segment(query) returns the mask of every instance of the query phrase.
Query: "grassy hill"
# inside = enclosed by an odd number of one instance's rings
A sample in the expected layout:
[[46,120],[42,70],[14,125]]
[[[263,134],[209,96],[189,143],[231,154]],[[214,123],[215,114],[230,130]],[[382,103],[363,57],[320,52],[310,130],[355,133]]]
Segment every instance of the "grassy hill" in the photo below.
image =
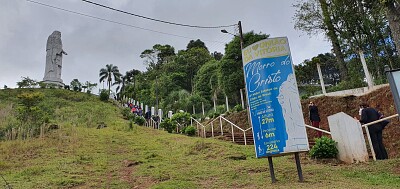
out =
[[[306,182],[299,184],[293,155],[273,158],[276,176],[279,182],[271,185],[267,159],[256,159],[254,153],[254,146],[242,146],[209,138],[205,139],[180,135],[138,126],[130,130],[128,122],[123,119],[118,108],[111,103],[100,102],[97,97],[85,94],[62,90],[49,89],[21,90],[13,90],[0,90],[0,131],[20,125],[16,116],[19,102],[17,95],[25,92],[29,93],[38,92],[44,94],[44,100],[37,105],[45,109],[50,123],[59,125],[60,129],[50,130],[43,138],[36,137],[25,140],[0,141],[0,174],[15,188],[200,188],[400,188],[400,159],[393,159],[362,164],[349,165],[334,163],[325,163],[309,159],[305,153],[301,155],[303,172]],[[97,125],[103,121],[108,127],[101,129],[96,129]],[[0,186],[5,185],[1,177]]]

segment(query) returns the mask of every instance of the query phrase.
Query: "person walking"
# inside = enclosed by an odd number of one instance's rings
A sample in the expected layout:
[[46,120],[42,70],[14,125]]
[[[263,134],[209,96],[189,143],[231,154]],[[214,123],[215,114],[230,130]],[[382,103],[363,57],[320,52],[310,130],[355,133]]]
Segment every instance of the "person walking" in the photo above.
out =
[[[318,111],[318,107],[312,102],[310,102],[309,105],[309,118],[313,127],[320,128],[320,117]],[[322,133],[321,131],[317,131],[317,137],[320,138],[322,137]]]
[[[388,159],[388,155],[385,148],[383,144],[382,132],[384,127],[379,123],[368,125],[368,129],[372,144],[376,157],[379,160]],[[366,103],[361,103],[360,106],[361,112],[360,123],[365,124],[378,120],[381,116],[377,110],[373,108],[369,107],[370,106]]]

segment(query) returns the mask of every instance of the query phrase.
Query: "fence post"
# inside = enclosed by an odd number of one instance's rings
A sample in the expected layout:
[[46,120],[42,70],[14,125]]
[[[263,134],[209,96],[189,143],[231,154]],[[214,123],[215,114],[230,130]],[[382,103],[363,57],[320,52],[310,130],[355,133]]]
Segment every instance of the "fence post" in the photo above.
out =
[[233,125],[231,124],[232,138],[233,142],[235,142],[234,132]]
[[244,131],[243,130],[244,138],[245,145],[247,145],[247,143],[246,132]]
[[229,104],[227,95],[225,96],[226,102],[226,107],[228,113],[229,111]]
[[197,123],[196,122],[197,135],[198,136],[200,136],[199,124]]
[[222,121],[222,119],[219,115],[219,117],[220,121],[219,119],[220,123],[221,135],[223,135]]
[[211,127],[212,133],[212,137],[214,137],[213,124],[213,122],[211,122]]
[[241,101],[242,109],[246,108],[245,107],[244,104],[243,91],[244,90],[240,89]]
[[202,102],[202,109],[203,117],[205,115],[204,106],[204,102]]
[[43,138],[44,132],[43,134],[44,130],[43,129],[43,125],[41,125],[40,128],[40,138]]
[[14,140],[14,128],[12,128],[11,131],[11,140]]
[[18,139],[22,140],[22,133],[21,135],[22,131],[21,133],[22,128],[20,126],[17,133],[18,137]]

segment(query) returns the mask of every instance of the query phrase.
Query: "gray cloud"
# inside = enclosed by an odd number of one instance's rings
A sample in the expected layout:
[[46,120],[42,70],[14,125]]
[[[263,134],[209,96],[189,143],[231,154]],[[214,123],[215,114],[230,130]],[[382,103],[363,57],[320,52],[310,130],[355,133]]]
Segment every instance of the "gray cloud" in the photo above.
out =
[[[0,11],[0,71],[0,89],[5,85],[15,87],[21,76],[28,76],[37,80],[42,80],[44,75],[45,59],[45,49],[47,38],[54,30],[61,31],[62,35],[63,46],[68,55],[64,56],[63,63],[62,78],[67,85],[72,79],[77,78],[82,82],[86,81],[97,82],[99,70],[107,64],[117,65],[122,73],[132,69],[145,70],[145,66],[139,56],[142,51],[150,48],[155,44],[168,44],[174,46],[176,50],[184,49],[190,39],[161,34],[98,20],[42,6],[22,0],[0,0],[1,4]],[[154,18],[186,24],[201,25],[221,25],[234,24],[241,20],[243,25],[244,33],[251,30],[268,34],[272,37],[288,36],[294,63],[297,64],[320,53],[329,52],[331,48],[329,44],[322,36],[310,38],[293,29],[293,18],[294,8],[290,5],[296,1],[255,0],[251,1],[235,0],[221,0],[185,1],[171,0],[167,1],[145,0],[120,0],[116,1],[92,0],[97,2],[138,14]],[[203,40],[211,51],[224,52],[224,44],[231,40],[232,36],[221,33],[219,29],[197,29],[174,26],[155,22],[134,17],[91,5],[78,0],[61,1],[49,0],[36,0],[39,2],[102,18],[153,30]],[[234,28],[225,28],[233,32]],[[220,43],[212,41],[225,42]]]

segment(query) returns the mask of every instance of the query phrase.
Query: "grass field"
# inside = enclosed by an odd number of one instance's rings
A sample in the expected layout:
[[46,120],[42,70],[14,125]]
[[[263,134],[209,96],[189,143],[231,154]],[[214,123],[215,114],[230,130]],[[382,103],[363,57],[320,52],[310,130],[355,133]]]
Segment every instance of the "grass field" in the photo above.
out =
[[[60,125],[61,129],[51,131],[42,138],[35,138],[27,140],[0,141],[0,173],[10,184],[14,189],[47,188],[198,188],[400,188],[400,159],[395,159],[350,165],[333,163],[324,163],[320,161],[312,160],[305,154],[301,154],[301,159],[305,183],[298,182],[297,172],[293,155],[273,158],[275,171],[278,182],[271,184],[267,159],[255,159],[254,146],[242,146],[210,138],[205,139],[175,134],[169,134],[165,131],[136,126],[132,129],[128,129],[128,122],[123,120],[118,110],[110,103],[104,103],[91,99],[76,101],[58,97],[54,99],[48,97],[56,102],[60,99],[66,102],[55,110],[58,115],[69,114],[61,118],[52,119]],[[97,118],[106,123],[108,127],[96,130]],[[1,101],[1,107],[8,107],[10,101]],[[102,110],[107,113],[99,113],[100,117],[95,113]],[[0,179],[0,187],[6,184]]]

